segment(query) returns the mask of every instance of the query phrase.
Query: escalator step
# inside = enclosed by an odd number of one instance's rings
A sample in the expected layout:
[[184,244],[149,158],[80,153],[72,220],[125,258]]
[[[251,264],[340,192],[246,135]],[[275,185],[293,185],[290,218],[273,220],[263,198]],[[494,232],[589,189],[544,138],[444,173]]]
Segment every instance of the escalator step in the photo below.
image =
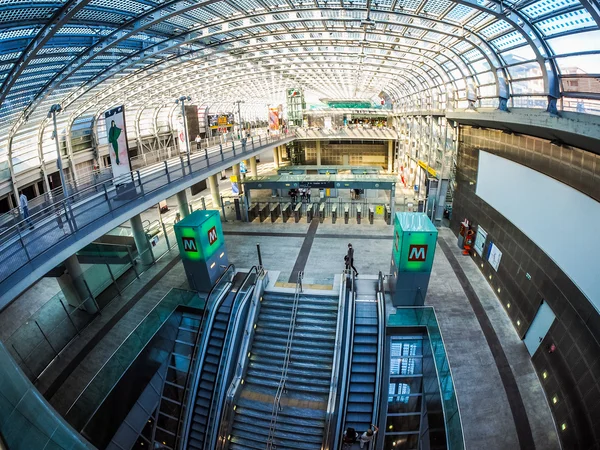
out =
[[374,387],[375,381],[375,374],[373,373],[357,373],[353,371],[350,378],[351,383],[361,383],[372,384]]
[[353,393],[373,393],[374,391],[374,385],[370,383],[352,383],[350,387],[350,392]]
[[372,367],[376,367],[377,361],[377,357],[375,353],[369,354],[370,353],[366,353],[362,354],[353,354],[352,358],[352,362],[353,366],[358,363],[371,365]]
[[357,395],[350,395],[348,401],[347,412],[360,413],[369,412],[373,411],[374,402],[373,404],[374,395],[367,395],[361,394],[361,397],[366,397],[364,398],[356,399]]

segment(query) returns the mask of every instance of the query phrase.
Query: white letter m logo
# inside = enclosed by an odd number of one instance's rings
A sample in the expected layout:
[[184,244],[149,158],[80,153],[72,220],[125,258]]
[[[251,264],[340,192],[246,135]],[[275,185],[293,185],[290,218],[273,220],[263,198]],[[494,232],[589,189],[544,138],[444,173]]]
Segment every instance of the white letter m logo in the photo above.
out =
[[198,250],[197,248],[195,239],[191,237],[182,237],[182,241],[184,249],[184,251],[189,252],[197,252]]
[[425,262],[427,254],[427,245],[410,245],[409,250],[408,261],[413,262]]

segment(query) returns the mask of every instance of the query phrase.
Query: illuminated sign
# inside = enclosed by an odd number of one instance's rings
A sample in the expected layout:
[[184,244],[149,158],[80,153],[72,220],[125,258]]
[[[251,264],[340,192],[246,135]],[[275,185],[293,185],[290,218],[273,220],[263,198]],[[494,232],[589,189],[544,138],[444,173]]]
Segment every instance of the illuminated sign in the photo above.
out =
[[215,226],[213,226],[208,232],[208,236],[209,244],[212,246],[218,239],[217,231]]
[[182,237],[183,246],[185,252],[198,252],[198,250],[195,239],[192,237]]
[[409,261],[423,262],[426,261],[427,251],[427,245],[409,245],[408,260]]

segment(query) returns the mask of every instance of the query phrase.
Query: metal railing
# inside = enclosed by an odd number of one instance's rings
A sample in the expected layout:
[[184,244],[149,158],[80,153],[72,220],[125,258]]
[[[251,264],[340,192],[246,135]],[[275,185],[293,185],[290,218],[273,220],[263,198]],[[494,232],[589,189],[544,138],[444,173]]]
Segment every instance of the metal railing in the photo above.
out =
[[[239,348],[233,344],[237,341],[236,336],[244,331],[240,324],[247,316],[244,312],[249,301],[252,297],[251,293],[259,278],[263,272],[262,268],[258,268],[254,265],[248,272],[241,284],[232,303],[232,312],[230,316],[230,323],[233,317],[233,323],[229,326],[224,341],[223,348],[227,355],[222,355],[217,373],[220,385],[215,390],[207,418],[206,435],[204,442],[204,449],[210,450],[215,448],[219,430],[218,421],[222,414],[225,397],[228,386],[227,382],[234,361],[234,357],[238,356]],[[242,300],[238,303],[238,298]]]
[[[336,334],[336,341],[332,365],[332,374],[330,386],[330,393],[328,402],[322,447],[325,450],[338,448],[340,435],[339,431],[343,424],[345,415],[346,391],[348,387],[349,368],[352,356],[352,339],[354,319],[355,297],[355,276],[353,270],[343,270],[338,306],[338,316]],[[343,338],[344,330],[348,330],[345,342]],[[343,320],[347,314],[346,321]],[[342,378],[340,381],[340,373]]]
[[280,137],[260,136],[255,140],[233,143],[226,150],[221,146],[203,154],[186,154],[147,168],[130,172],[123,176],[111,179],[82,189],[19,222],[0,233],[0,283],[19,269],[58,243],[107,215],[114,215],[116,210],[123,211],[132,201],[147,197],[149,193],[159,190],[177,181],[194,177],[193,173],[227,161],[234,161],[241,156],[256,151],[256,147],[281,141],[293,135]]
[[[197,334],[194,346],[184,384],[184,395],[182,401],[182,407],[177,422],[177,432],[175,448],[185,448],[187,443],[188,436],[191,423],[191,413],[195,399],[198,387],[201,368],[204,362],[213,324],[219,309],[230,288],[235,272],[235,266],[230,264],[212,287],[207,298],[205,309],[201,326],[201,331]],[[204,353],[199,354],[200,350]]]
[[[378,348],[377,367],[375,383],[375,394],[373,412],[373,419],[372,424],[376,425],[384,431],[385,425],[378,424],[380,417],[380,411],[382,400],[384,394],[381,389],[383,383],[384,371],[385,340],[386,332],[385,299],[385,278],[381,271],[378,273],[377,290],[377,300],[378,334],[378,339],[377,344]],[[383,439],[379,433],[375,433],[371,448],[377,448],[377,439]]]
[[285,350],[280,379],[274,399],[268,437],[266,443],[267,443],[266,450],[272,450],[274,447],[274,441],[276,434],[278,415],[281,410],[281,397],[286,390],[286,386],[291,352],[296,324],[299,299],[302,292],[302,280],[304,275],[302,271],[298,271],[297,280],[292,307]]
[[226,446],[233,420],[235,402],[239,397],[243,383],[244,376],[248,368],[250,357],[250,350],[255,331],[255,326],[260,311],[260,307],[265,286],[269,282],[265,272],[260,266],[261,272],[260,277],[256,284],[251,306],[248,315],[244,329],[239,331],[243,333],[242,341],[239,346],[238,359],[233,378],[229,386],[222,409],[219,428],[219,438],[215,447],[216,450],[223,450]]

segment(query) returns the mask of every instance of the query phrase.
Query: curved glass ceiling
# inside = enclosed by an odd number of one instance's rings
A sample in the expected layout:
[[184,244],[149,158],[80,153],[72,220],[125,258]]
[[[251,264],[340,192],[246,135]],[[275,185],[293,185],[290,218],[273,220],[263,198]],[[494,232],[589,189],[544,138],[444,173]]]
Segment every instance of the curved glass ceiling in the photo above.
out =
[[182,94],[191,95],[196,104],[234,101],[240,98],[263,103],[282,103],[287,87],[303,88],[309,98],[373,98],[385,91],[397,109],[462,106],[475,94],[478,106],[498,106],[501,98],[507,98],[509,107],[547,107],[548,99],[557,99],[558,109],[600,114],[600,6],[596,0],[251,0],[0,0],[0,163],[6,161],[13,145],[26,153],[47,133],[44,129],[50,104],[60,103],[64,111],[60,118],[70,127],[83,117],[93,117],[119,102],[139,108],[166,105]]

